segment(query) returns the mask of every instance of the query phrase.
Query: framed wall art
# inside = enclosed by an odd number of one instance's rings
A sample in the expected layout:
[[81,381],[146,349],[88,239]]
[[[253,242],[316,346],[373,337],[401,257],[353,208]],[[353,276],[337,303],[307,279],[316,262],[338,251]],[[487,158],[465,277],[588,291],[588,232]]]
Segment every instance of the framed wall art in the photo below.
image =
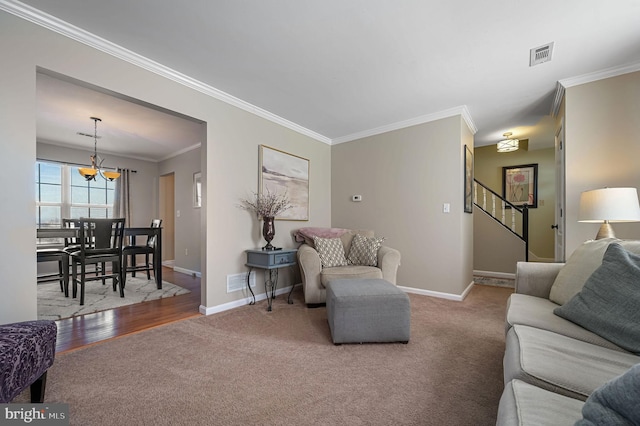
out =
[[526,206],[529,208],[537,208],[538,198],[537,190],[538,168],[538,164],[523,165],[503,167],[503,197],[515,206]]
[[267,190],[275,194],[281,194],[286,193],[292,206],[292,208],[281,213],[276,219],[281,220],[294,220],[305,221],[309,220],[309,160],[265,145],[260,145],[260,151],[259,192],[262,193]]
[[470,149],[467,145],[465,145],[464,158],[464,213],[473,213],[473,184],[474,174],[473,165],[474,167],[473,158],[473,154]]

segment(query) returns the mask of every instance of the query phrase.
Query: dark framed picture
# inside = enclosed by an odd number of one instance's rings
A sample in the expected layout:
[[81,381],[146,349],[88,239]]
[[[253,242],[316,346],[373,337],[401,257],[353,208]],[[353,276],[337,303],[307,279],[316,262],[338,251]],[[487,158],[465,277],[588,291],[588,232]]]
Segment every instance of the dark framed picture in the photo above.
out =
[[529,208],[537,208],[538,198],[537,190],[538,168],[538,164],[523,165],[503,167],[503,197],[512,204],[516,206],[526,206]]
[[474,177],[473,162],[473,154],[470,149],[467,145],[465,145],[464,158],[464,213],[473,213],[473,181]]

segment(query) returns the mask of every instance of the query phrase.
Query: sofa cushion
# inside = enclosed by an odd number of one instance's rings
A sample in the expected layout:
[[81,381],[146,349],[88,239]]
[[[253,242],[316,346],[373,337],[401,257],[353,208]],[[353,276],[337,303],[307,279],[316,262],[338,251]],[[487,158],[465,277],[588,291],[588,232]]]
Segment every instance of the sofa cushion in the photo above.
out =
[[615,343],[619,346],[631,352],[640,353],[640,285],[640,257],[624,249],[620,244],[611,243],[605,252],[601,266],[589,277],[582,290],[563,306],[553,310],[556,314],[573,322]]
[[558,305],[544,298],[521,294],[512,294],[508,300],[506,320],[506,332],[515,324],[530,326],[558,333],[568,337],[616,350],[621,351],[625,351],[613,343],[586,329],[572,322],[558,316],[554,314],[554,310]]
[[555,333],[527,326],[515,325],[507,332],[504,360],[504,383],[514,379],[521,380],[556,393],[585,401],[592,392],[603,384],[625,372],[634,365],[640,362],[640,357],[630,353],[612,350],[574,339]]
[[354,266],[346,266],[330,268],[323,268],[321,272],[321,283],[323,287],[326,287],[329,282],[336,279],[350,279],[373,278],[383,279],[382,270],[376,267],[352,265]]
[[574,424],[578,426],[613,425],[636,425],[640,424],[640,372],[640,364],[637,364],[622,375],[605,384],[593,392],[589,397],[582,408],[583,419]]
[[588,241],[579,246],[571,255],[564,266],[559,272],[550,290],[549,299],[555,303],[562,305],[566,303],[576,294],[581,290],[584,284],[589,277],[600,265],[605,251],[610,243],[618,240],[614,238],[607,238],[603,239]]
[[514,380],[507,383],[500,400],[496,426],[531,425],[543,426],[572,425],[581,418],[581,410],[584,402],[548,391],[519,380]]
[[344,247],[340,238],[322,238],[315,236],[313,238],[315,246],[321,261],[322,267],[327,268],[339,266],[347,266],[347,261],[345,257]]
[[587,280],[596,269],[601,265],[603,256],[607,248],[612,242],[616,242],[620,244],[626,249],[635,254],[640,254],[640,241],[634,240],[620,240],[613,238],[588,241],[584,243],[576,249],[559,272],[551,288],[549,298],[552,301],[560,305],[564,305],[566,303],[581,290]]
[[348,264],[354,265],[373,266],[377,266],[377,259],[378,251],[385,239],[384,237],[366,237],[360,234],[356,234],[353,239],[349,252],[347,260]]

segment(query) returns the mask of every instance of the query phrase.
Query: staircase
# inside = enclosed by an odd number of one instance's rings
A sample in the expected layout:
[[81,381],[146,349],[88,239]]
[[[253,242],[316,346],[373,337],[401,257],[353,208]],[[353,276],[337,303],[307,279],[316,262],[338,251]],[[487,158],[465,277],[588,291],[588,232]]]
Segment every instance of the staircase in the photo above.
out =
[[521,208],[514,205],[474,178],[474,204],[515,236],[524,242],[525,246],[525,261],[528,261],[529,254],[528,235],[528,209],[526,205]]

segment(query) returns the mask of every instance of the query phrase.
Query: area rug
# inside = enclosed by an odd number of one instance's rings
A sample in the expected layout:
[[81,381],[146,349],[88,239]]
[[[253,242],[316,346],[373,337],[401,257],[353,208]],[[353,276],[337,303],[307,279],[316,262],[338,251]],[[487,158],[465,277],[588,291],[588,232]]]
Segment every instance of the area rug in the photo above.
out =
[[70,288],[70,297],[66,298],[61,290],[59,282],[46,283],[38,284],[38,319],[44,319],[55,320],[88,314],[147,301],[190,293],[190,291],[170,283],[163,281],[162,289],[158,289],[154,279],[148,280],[144,278],[127,276],[124,299],[120,297],[119,291],[114,292],[109,278],[104,286],[100,281],[90,281],[85,284],[85,304],[81,306],[79,300],[79,293],[77,298],[72,298]]
[[479,276],[475,275],[474,278],[474,283],[476,284],[494,286],[511,288],[515,288],[515,279],[493,277],[487,276]]

